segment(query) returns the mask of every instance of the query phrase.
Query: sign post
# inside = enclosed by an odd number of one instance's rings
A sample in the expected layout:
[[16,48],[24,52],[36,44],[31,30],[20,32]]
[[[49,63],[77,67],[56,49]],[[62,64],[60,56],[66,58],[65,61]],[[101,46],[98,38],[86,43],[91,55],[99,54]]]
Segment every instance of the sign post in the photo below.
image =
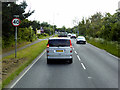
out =
[[12,25],[15,26],[15,59],[17,56],[17,28],[20,24],[20,19],[18,18],[14,18],[12,21]]

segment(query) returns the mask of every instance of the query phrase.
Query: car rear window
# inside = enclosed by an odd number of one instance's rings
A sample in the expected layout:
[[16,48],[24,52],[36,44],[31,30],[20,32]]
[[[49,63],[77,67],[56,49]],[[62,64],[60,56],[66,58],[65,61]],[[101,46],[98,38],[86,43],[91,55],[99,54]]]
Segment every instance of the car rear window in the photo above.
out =
[[83,38],[77,38],[80,39],[85,39]]
[[64,47],[68,46],[66,47],[70,46],[70,40],[68,39],[52,39],[51,41],[50,39],[48,43],[50,47],[59,47],[60,46]]

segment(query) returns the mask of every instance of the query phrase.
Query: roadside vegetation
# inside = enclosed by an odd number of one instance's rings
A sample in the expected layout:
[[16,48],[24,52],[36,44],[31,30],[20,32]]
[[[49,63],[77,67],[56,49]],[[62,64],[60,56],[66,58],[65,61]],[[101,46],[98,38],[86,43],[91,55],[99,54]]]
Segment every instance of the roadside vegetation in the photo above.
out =
[[2,75],[2,79],[3,81],[2,86],[3,84],[2,88],[3,87],[8,84],[17,76],[18,76],[21,71],[26,67],[41,53],[46,49],[47,40],[44,40],[40,42],[26,48],[17,52],[17,57],[15,60],[14,56],[15,58],[14,54],[8,56],[3,58],[2,61],[2,73],[3,71]]
[[[20,5],[19,3],[19,5],[13,2],[3,2],[2,5],[2,29],[3,27],[2,34],[2,48],[4,52],[4,49],[10,47],[8,48],[14,47],[15,43],[15,27],[11,25],[13,24],[11,22],[13,18],[16,18],[12,15],[19,15],[19,19],[21,20],[20,26],[18,26],[17,41],[18,45],[22,43],[26,43],[35,41],[38,38],[42,39],[50,36],[53,35],[54,32],[56,28],[56,25],[51,25],[46,22],[39,23],[41,22],[36,20],[31,21],[27,19],[30,16],[36,11],[34,10],[27,10],[29,11],[25,13],[25,9],[26,9],[28,5],[27,4],[24,0],[23,3],[22,1]],[[45,30],[39,34],[37,34],[37,30],[41,30],[42,27],[42,30]]]
[[79,31],[79,35],[86,36],[88,42],[100,48],[105,50],[114,55],[120,57],[120,52],[119,54],[120,46],[120,11],[119,13],[116,9],[116,14],[115,12],[112,16],[110,13],[107,13],[103,15],[99,12],[97,12],[97,13],[93,15],[88,18],[83,18],[82,21],[79,22],[78,25],[77,24],[74,28],[73,26],[73,30],[77,31],[75,32]]
[[94,38],[86,36],[87,42],[97,47],[105,50],[113,55],[114,55],[120,58],[120,52],[119,54],[120,47],[120,46],[119,46],[117,41],[115,42],[116,41],[112,42],[114,41],[108,41],[101,38]]

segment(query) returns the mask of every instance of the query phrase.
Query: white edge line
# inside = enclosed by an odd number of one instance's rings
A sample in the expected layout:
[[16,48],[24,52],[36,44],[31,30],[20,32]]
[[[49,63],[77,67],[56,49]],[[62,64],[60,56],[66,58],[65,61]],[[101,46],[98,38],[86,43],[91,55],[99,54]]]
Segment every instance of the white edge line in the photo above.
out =
[[86,68],[82,62],[81,64],[83,68],[83,69],[87,69]]
[[106,53],[116,59],[120,59],[119,57],[113,55],[108,52]]
[[81,61],[80,57],[77,55],[79,61]]
[[[105,50],[104,51],[108,53],[107,54],[117,59],[120,59],[120,58],[114,55],[113,55]],[[103,51],[104,50],[102,49],[101,49],[89,43],[89,45],[95,48]]]
[[28,72],[31,68],[39,59],[40,57],[41,59],[41,57],[46,51],[45,49],[44,52],[37,58],[35,62],[33,62],[29,68],[21,75],[23,76],[20,76],[17,80],[10,88],[13,88],[24,75]]

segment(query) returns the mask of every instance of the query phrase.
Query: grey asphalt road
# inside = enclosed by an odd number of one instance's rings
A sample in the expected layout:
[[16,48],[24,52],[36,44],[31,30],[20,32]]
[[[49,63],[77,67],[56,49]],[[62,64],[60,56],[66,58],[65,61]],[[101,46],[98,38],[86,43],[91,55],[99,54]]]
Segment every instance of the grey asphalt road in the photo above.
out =
[[33,62],[32,66],[29,67],[29,71],[28,69],[24,71],[10,84],[8,85],[9,89],[10,87],[15,88],[118,88],[118,58],[111,55],[105,51],[98,48],[88,43],[86,45],[80,44],[76,44],[74,39],[73,41],[72,39],[73,49],[73,62],[72,64],[60,63],[47,64],[46,59],[46,52],[44,52],[38,60]]

